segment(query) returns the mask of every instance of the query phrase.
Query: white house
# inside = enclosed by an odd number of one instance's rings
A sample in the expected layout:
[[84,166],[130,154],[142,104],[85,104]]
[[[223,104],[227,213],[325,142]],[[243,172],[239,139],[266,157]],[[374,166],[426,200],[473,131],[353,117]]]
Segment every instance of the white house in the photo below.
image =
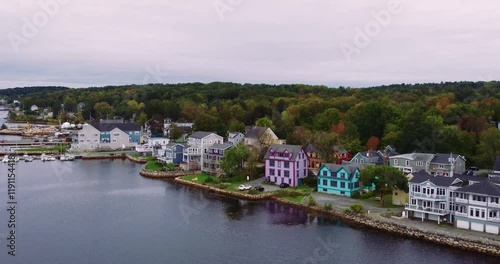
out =
[[188,165],[189,169],[196,168],[201,168],[204,163],[204,153],[206,153],[208,147],[214,144],[223,144],[223,137],[211,132],[198,131],[188,137],[188,146],[184,148],[183,155],[183,162]]
[[229,132],[228,135],[228,142],[233,143],[231,144],[235,145],[239,144],[243,142],[245,138],[245,135],[243,133],[239,132]]
[[108,149],[117,149],[132,148],[139,145],[142,131],[140,126],[132,123],[119,123],[115,124],[105,123],[98,123],[96,124],[85,124],[82,129],[78,133],[77,143],[73,144],[71,148],[74,150],[81,150],[85,151],[89,150]]

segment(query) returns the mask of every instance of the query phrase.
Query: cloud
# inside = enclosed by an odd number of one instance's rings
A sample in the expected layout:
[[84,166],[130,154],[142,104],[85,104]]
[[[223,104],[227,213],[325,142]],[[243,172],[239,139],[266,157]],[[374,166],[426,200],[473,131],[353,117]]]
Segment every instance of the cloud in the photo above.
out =
[[[338,44],[343,42],[352,44],[356,35],[356,28],[364,29],[374,19],[373,14],[387,9],[390,0],[355,1],[300,0],[171,0],[167,1],[153,0],[136,1],[132,0],[85,1],[65,0],[39,0],[35,1],[2,1],[0,5],[0,88],[30,85],[64,85],[75,87],[97,85],[142,83],[150,68],[160,67],[169,71],[164,82],[217,81],[324,84],[334,86],[367,86],[380,84],[466,80],[478,81],[481,76],[492,75],[492,79],[500,79],[500,54],[496,52],[500,41],[498,26],[500,22],[500,12],[495,1],[421,1],[401,0],[402,10],[400,14],[393,15],[389,24],[348,62]],[[44,11],[48,18],[47,23],[37,28],[37,34],[18,45],[17,53],[8,36],[14,34],[23,37],[23,26]],[[56,13],[46,12],[42,5],[53,1],[61,1]],[[217,1],[227,5],[222,20],[214,5]]]

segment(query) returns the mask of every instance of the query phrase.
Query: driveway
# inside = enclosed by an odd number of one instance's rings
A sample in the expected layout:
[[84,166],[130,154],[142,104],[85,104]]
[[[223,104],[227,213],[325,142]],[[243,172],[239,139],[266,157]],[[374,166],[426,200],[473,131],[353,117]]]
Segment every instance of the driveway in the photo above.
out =
[[253,187],[259,185],[265,188],[265,191],[275,191],[280,189],[279,186],[275,185],[267,184],[262,184],[265,179],[265,177],[262,177],[260,178],[246,182],[245,184],[250,185]]
[[[342,196],[327,194],[323,193],[313,192],[312,195],[316,202],[322,207],[325,203],[330,203],[335,210],[341,211],[349,207],[353,204],[362,204],[366,210],[370,211],[370,213],[377,213],[386,212],[388,208],[381,208],[371,203],[360,200]],[[391,208],[391,211],[398,211],[402,209],[396,208]]]

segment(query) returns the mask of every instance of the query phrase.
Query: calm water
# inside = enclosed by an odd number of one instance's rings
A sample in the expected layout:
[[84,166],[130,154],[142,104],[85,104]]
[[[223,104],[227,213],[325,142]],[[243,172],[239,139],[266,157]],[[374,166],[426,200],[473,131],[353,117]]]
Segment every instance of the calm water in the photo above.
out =
[[[146,179],[138,175],[140,167],[127,161],[79,161],[72,162],[47,162],[35,161],[31,163],[19,162],[18,167],[17,257],[7,256],[5,234],[0,243],[0,263],[212,263],[435,263],[495,263],[498,259],[398,237],[375,231],[350,227],[338,221],[329,221],[312,217],[301,211],[281,206],[270,202],[254,203],[216,196],[163,181]],[[0,233],[7,234],[6,181],[7,165],[2,163],[0,167],[2,177],[0,181]],[[326,251],[322,244],[331,244]]]

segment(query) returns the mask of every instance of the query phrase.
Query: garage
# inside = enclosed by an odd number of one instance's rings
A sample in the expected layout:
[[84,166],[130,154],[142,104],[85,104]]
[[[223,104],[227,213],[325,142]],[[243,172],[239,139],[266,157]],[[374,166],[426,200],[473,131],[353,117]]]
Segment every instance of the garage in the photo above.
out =
[[490,225],[486,225],[485,227],[485,231],[488,233],[495,234],[499,234],[499,227],[497,226]]
[[484,224],[478,223],[471,223],[471,230],[482,232],[484,232]]
[[456,222],[457,228],[468,229],[469,229],[469,221],[461,220],[457,220]]

